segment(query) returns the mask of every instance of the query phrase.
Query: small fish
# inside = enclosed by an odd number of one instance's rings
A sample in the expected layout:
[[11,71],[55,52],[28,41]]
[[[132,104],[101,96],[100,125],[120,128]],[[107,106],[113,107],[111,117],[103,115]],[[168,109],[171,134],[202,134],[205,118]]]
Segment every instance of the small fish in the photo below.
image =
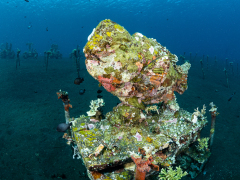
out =
[[104,96],[98,95],[97,98],[102,98]]
[[97,92],[99,95],[102,91],[103,90],[98,90]]
[[46,31],[48,31],[48,27],[46,27]]
[[25,2],[29,2],[29,0],[25,0]]
[[229,101],[231,101],[232,97],[237,93],[235,91],[230,97],[228,100]]
[[80,89],[79,94],[82,95],[85,93],[85,89]]
[[57,131],[60,132],[64,132],[68,129],[70,128],[71,124],[62,123],[57,126]]
[[29,25],[28,28],[29,29],[33,26],[31,25]]
[[79,77],[74,80],[74,84],[79,85],[84,81],[84,78]]

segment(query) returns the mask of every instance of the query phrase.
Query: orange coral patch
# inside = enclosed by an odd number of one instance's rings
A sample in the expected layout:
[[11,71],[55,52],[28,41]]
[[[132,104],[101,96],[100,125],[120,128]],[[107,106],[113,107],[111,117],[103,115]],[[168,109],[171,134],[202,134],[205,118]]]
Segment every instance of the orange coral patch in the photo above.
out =
[[167,158],[167,155],[163,153],[161,152],[163,151],[160,151],[156,153],[157,156],[164,160]]
[[113,81],[112,79],[112,83],[119,84],[121,84],[123,82],[114,77],[112,77]]
[[164,102],[165,103],[169,102],[168,101],[173,99],[174,98],[174,94],[172,93],[168,94],[163,95],[163,98],[162,98]]
[[181,84],[186,84],[187,82],[187,75],[183,75],[179,80],[178,78],[177,85],[179,86]]
[[155,76],[151,76],[150,81],[152,84],[159,86],[161,83],[158,79],[161,77],[157,75]]
[[147,142],[152,143],[153,140],[149,137],[147,137],[146,140]]
[[102,174],[96,171],[90,171],[94,179],[98,179],[101,178]]
[[72,108],[72,105],[70,104],[68,104],[64,106],[65,111],[69,111],[69,108]]
[[143,67],[143,64],[139,62],[137,62],[135,63],[138,68],[138,72],[140,72]]

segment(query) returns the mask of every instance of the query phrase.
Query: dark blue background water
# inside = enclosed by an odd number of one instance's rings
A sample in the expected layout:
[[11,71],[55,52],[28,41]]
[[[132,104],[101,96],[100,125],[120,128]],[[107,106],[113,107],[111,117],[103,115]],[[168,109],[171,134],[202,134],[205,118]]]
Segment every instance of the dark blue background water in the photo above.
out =
[[[9,42],[13,43],[14,50],[19,48],[23,51],[27,50],[26,42],[32,42],[41,56],[45,50],[49,50],[52,43],[57,43],[64,56],[68,56],[71,51],[78,43],[82,48],[86,44],[88,36],[101,20],[106,19],[110,19],[125,27],[131,33],[140,32],[148,37],[152,37],[165,46],[173,53],[179,55],[185,52],[189,52],[219,57],[220,59],[224,58],[228,58],[232,60],[237,60],[239,47],[240,38],[239,34],[240,30],[239,20],[240,16],[240,2],[237,0],[200,0],[196,1],[184,0],[148,0],[140,1],[126,0],[122,1],[112,0],[87,0],[83,1],[77,0],[28,0],[31,2],[26,2],[23,0],[17,0],[13,1],[7,0],[1,0],[0,5],[0,43]],[[33,26],[29,29],[28,30],[28,26]]]

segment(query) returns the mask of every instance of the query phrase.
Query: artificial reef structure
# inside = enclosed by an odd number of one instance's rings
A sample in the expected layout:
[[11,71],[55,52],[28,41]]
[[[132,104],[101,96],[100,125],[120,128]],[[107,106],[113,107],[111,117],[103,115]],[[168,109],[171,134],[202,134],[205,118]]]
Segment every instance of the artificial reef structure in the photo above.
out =
[[[81,159],[85,165],[90,179],[131,179],[142,180],[147,179],[153,176],[159,175],[159,179],[171,179],[174,175],[179,179],[187,174],[194,178],[203,168],[210,155],[209,140],[213,138],[214,132],[215,120],[209,138],[200,138],[201,129],[207,124],[205,104],[201,110],[195,109],[195,112],[191,113],[180,108],[176,100],[174,92],[181,94],[188,88],[187,80],[190,63],[186,62],[182,65],[177,65],[178,57],[173,54],[154,39],[148,38],[140,33],[136,33],[132,35],[122,26],[108,19],[100,22],[88,37],[88,41],[83,50],[86,58],[85,62],[87,70],[92,77],[99,81],[99,85],[104,87],[107,91],[118,97],[121,102],[114,109],[103,116],[102,109],[105,103],[101,98],[91,101],[90,108],[86,115],[82,115],[78,118],[74,118],[70,119],[68,93],[64,91],[58,91],[58,97],[62,99],[64,103],[66,123],[70,128],[64,137],[72,147],[74,151],[73,158]],[[217,107],[212,103],[210,111],[217,115]]]
[[[81,78],[80,75],[80,64],[81,54],[79,46],[77,44],[77,48],[72,50],[72,52],[71,52],[69,57],[71,58],[69,59],[73,59],[74,63],[76,64],[77,74],[78,75],[76,79],[74,80],[74,84],[79,85],[84,81],[84,78]],[[85,91],[84,89],[84,91],[83,94]]]
[[38,53],[36,49],[33,49],[33,43],[26,43],[26,44],[28,47],[28,51],[26,51],[23,53],[23,57],[24,59],[33,58],[37,59],[38,57]]
[[12,44],[10,43],[11,44],[6,43],[5,44],[1,44],[0,49],[0,58],[3,59],[14,59],[15,55],[15,53],[12,49]]
[[50,50],[49,51],[45,51],[44,53],[44,57],[47,56],[51,59],[55,59],[53,58],[58,59],[62,59],[62,54],[60,52],[59,48],[57,44],[52,44]]

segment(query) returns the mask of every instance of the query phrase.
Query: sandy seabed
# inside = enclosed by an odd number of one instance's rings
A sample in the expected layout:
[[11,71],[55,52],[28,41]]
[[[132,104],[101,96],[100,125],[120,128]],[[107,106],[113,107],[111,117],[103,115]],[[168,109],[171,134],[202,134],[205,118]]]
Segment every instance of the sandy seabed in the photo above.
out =
[[[66,140],[62,138],[63,133],[56,132],[56,126],[65,121],[62,101],[57,98],[56,92],[60,89],[69,92],[69,97],[73,106],[70,112],[71,117],[76,117],[82,114],[86,114],[89,109],[90,101],[97,99],[97,89],[103,90],[102,95],[106,103],[104,109],[104,113],[111,111],[114,106],[120,101],[115,97],[102,88],[98,88],[98,82],[91,77],[85,69],[84,62],[81,62],[81,69],[80,76],[86,80],[80,85],[75,85],[73,82],[77,75],[76,68],[74,62],[68,58],[60,59],[50,59],[47,71],[42,57],[36,59],[21,60],[21,65],[16,68],[16,60],[12,60],[0,59],[0,95],[1,103],[4,104],[0,110],[0,180],[39,180],[58,179],[83,180],[88,178],[84,173],[86,172],[81,160],[72,159],[72,149],[66,144]],[[213,101],[218,107],[220,115],[217,117],[214,143],[211,150],[212,154],[204,170],[196,179],[199,180],[218,180],[223,179],[228,180],[236,180],[240,179],[240,130],[240,98],[239,94],[240,82],[239,83],[240,73],[237,73],[237,68],[234,63],[234,72],[228,64],[229,89],[226,84],[226,79],[223,69],[226,64],[224,60],[220,64],[220,60],[216,63],[210,57],[208,69],[205,61],[204,63],[205,79],[203,79],[199,58],[191,61],[192,66],[189,73],[189,86],[187,91],[182,95],[177,95],[177,100],[181,108],[191,112],[198,107],[201,109],[204,103],[209,111],[208,104]],[[202,132],[202,137],[209,136],[210,124],[210,114],[207,113],[209,124]],[[79,89],[87,89],[84,95],[79,94]],[[228,100],[233,92],[237,92],[230,102]],[[183,179],[191,179],[187,177]]]

